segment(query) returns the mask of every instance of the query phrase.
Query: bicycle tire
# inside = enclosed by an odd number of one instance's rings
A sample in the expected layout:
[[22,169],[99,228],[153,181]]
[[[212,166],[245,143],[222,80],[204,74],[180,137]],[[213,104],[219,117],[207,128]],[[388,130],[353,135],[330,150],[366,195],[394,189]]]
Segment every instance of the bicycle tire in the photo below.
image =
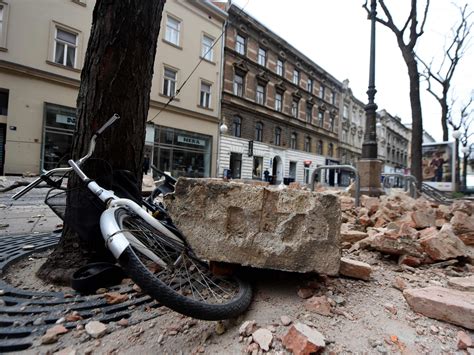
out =
[[[249,306],[252,296],[252,290],[249,283],[235,276],[229,277],[216,276],[211,273],[208,265],[194,256],[191,249],[184,244],[179,245],[162,234],[142,219],[124,208],[120,208],[115,211],[115,218],[120,230],[130,237],[130,234],[146,246],[147,250],[143,251],[143,247],[131,244],[124,250],[118,261],[135,283],[147,294],[165,306],[187,316],[204,320],[220,320],[235,317],[243,313]],[[156,266],[143,252],[149,253],[151,251],[165,261],[169,268],[156,270]],[[157,247],[162,249],[156,251]],[[183,277],[183,268],[185,272]]]

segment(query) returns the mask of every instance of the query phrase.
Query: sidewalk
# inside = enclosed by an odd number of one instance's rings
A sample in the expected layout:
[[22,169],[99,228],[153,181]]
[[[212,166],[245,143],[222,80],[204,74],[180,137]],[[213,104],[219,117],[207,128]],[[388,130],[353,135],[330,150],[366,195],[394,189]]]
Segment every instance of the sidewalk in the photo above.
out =
[[[62,221],[44,203],[44,197],[49,189],[46,188],[34,189],[19,200],[15,201],[10,198],[22,188],[18,188],[7,192],[0,193],[0,237],[8,235],[27,234],[35,234],[39,233],[50,232],[62,226]],[[1,177],[0,186],[7,186],[15,181],[22,180],[26,180],[31,181],[31,178],[12,177]]]

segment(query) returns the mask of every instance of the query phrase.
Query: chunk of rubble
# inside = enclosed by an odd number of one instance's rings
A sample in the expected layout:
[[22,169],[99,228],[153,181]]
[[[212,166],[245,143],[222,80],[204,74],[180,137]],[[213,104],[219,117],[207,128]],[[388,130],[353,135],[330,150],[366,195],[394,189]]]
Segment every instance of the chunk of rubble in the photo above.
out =
[[292,325],[286,335],[283,337],[282,342],[285,348],[292,351],[293,355],[304,355],[308,354],[317,353],[323,350],[325,346],[325,338],[321,333],[305,324],[301,323],[297,323]]
[[273,339],[273,336],[270,330],[264,328],[260,328],[253,332],[252,334],[252,338],[255,343],[257,343],[262,350],[267,351],[270,349],[270,346]]
[[339,272],[341,211],[338,196],[294,189],[277,189],[249,184],[222,181],[217,179],[203,179],[181,178],[177,181],[175,194],[166,196],[165,201],[173,221],[183,233],[198,257],[202,259],[247,265],[256,267],[298,272],[316,272],[328,275],[335,275]]
[[455,211],[453,216],[450,221],[451,225],[452,225],[453,231],[466,245],[474,245],[474,215],[469,216],[468,214],[461,211]]
[[324,316],[331,316],[332,314],[331,310],[332,308],[327,296],[314,296],[306,300],[305,304],[305,308],[310,311]]
[[469,291],[474,292],[474,275],[470,275],[472,276],[464,277],[456,277],[448,279],[448,285],[456,289],[463,291]]
[[372,272],[372,268],[369,264],[359,261],[353,260],[346,258],[341,258],[341,261],[339,273],[342,275],[358,279],[365,280],[365,281],[369,280]]
[[450,289],[436,286],[417,289],[405,289],[403,292],[404,297],[414,312],[420,313],[428,317],[444,321],[464,327],[468,329],[474,330],[474,292],[468,292]]
[[239,335],[246,336],[250,336],[254,331],[256,327],[256,321],[254,320],[248,320],[244,322],[243,322],[240,327],[239,330]]
[[439,232],[434,228],[430,229],[429,233],[424,233],[420,240],[420,245],[424,252],[434,261],[440,261],[452,259],[459,257],[469,257],[470,253],[465,244],[453,233],[452,226],[449,224],[445,224]]

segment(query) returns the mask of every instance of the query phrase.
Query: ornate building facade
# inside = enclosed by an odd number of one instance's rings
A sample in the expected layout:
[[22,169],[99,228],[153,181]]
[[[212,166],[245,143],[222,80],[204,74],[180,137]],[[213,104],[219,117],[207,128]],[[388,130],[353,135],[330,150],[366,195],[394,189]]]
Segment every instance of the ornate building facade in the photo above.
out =
[[[222,176],[225,172],[235,178],[264,180],[266,170],[274,183],[286,180],[308,183],[313,170],[319,165],[339,163],[338,152],[339,111],[341,96],[342,84],[323,69],[270,30],[232,4],[228,10],[229,17],[226,29],[224,53],[224,70],[222,104],[222,122],[229,130],[221,135],[218,176]],[[335,178],[334,173],[328,177],[330,183]]]

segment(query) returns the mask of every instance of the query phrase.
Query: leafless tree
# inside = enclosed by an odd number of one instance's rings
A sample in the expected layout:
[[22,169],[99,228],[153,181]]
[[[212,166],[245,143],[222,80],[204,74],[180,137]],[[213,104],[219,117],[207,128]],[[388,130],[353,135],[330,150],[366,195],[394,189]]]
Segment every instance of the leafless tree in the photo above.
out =
[[428,64],[418,57],[418,58],[425,68],[424,72],[420,75],[426,79],[428,86],[427,91],[437,100],[441,107],[441,124],[443,131],[443,141],[449,141],[448,125],[450,110],[448,102],[448,96],[450,92],[453,76],[459,63],[469,47],[471,37],[470,35],[473,25],[471,18],[474,12],[468,9],[468,3],[462,7],[458,7],[460,14],[460,20],[458,24],[454,25],[451,29],[451,34],[450,39],[447,39],[448,45],[445,45],[443,59],[436,70],[434,69],[433,60]]
[[[106,161],[113,170],[122,169],[130,171],[135,177],[137,181],[135,185],[141,184],[144,153],[145,123],[149,108],[149,101],[161,16],[165,0],[97,0],[93,12],[92,27],[85,59],[77,102],[77,112],[78,122],[73,144],[73,159],[85,155],[91,135],[116,112],[122,117],[112,128],[104,132],[97,144],[94,156]],[[90,261],[91,252],[86,250],[84,241],[66,224],[59,244],[39,270],[38,276],[48,281],[56,283],[69,283],[70,276],[74,270]],[[77,179],[69,179],[66,215],[83,223],[89,222],[88,218],[80,215],[78,210],[71,211],[70,207],[82,203],[76,193],[73,198],[71,191],[77,191]],[[96,243],[103,246],[99,233]]]
[[[383,17],[376,15],[376,21],[390,29],[395,36],[403,58],[406,64],[408,70],[410,90],[409,94],[412,113],[412,130],[411,153],[411,172],[416,178],[420,185],[422,180],[422,148],[423,126],[422,113],[420,95],[420,76],[414,48],[418,40],[423,34],[430,4],[430,0],[426,0],[423,13],[420,21],[417,8],[418,0],[411,0],[411,6],[410,11],[404,22],[401,26],[397,26],[391,13],[384,0],[377,0],[383,13]],[[363,6],[370,15],[370,10],[366,2]]]

